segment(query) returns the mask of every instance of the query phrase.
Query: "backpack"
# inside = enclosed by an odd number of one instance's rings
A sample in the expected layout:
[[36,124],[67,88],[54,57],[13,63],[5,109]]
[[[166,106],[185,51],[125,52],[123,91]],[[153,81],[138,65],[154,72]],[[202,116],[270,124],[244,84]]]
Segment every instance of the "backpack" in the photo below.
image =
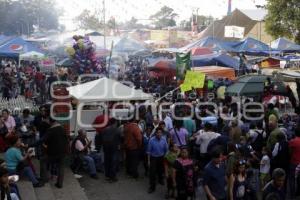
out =
[[283,165],[285,165],[289,163],[289,149],[288,142],[284,141],[282,142],[280,142],[279,145],[278,154],[272,159],[273,163],[278,165],[278,164],[283,167]]
[[256,130],[255,132],[258,134],[255,140],[256,141],[253,141],[251,145],[253,149],[257,152],[261,152],[262,148],[263,148],[264,144],[263,132],[260,133],[260,132]]

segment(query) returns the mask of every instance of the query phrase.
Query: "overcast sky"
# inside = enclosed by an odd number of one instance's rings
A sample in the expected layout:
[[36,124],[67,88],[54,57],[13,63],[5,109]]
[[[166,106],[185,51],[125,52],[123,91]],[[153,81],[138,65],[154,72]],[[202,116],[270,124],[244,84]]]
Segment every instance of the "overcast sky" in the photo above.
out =
[[[150,15],[154,14],[156,12],[163,6],[168,6],[174,9],[179,15],[178,20],[188,19],[192,15],[193,9],[195,13],[198,7],[198,13],[202,15],[211,15],[217,18],[221,18],[222,16],[226,15],[227,11],[227,0],[106,0],[106,15],[108,20],[111,17],[115,17],[117,21],[125,21],[133,17],[140,19],[148,19]],[[67,29],[71,29],[75,28],[75,24],[73,23],[72,19],[78,15],[79,15],[82,10],[87,9],[93,11],[97,10],[98,11],[102,10],[103,6],[102,4],[103,0],[57,0],[57,5],[65,10],[65,14],[61,21],[61,22],[67,26]],[[232,0],[232,11],[236,8],[243,9],[256,9],[255,5],[264,5],[266,2],[266,0]],[[99,16],[100,19],[103,16]]]

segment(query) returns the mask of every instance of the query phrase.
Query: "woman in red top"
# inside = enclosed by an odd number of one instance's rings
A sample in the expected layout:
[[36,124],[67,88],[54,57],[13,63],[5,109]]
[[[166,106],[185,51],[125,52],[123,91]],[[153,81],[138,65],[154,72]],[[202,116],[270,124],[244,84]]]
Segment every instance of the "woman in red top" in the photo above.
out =
[[290,186],[291,198],[293,199],[295,196],[295,171],[298,164],[300,164],[300,126],[298,126],[295,131],[295,133],[296,137],[289,142],[289,146],[291,154],[290,167],[290,178],[289,176]]

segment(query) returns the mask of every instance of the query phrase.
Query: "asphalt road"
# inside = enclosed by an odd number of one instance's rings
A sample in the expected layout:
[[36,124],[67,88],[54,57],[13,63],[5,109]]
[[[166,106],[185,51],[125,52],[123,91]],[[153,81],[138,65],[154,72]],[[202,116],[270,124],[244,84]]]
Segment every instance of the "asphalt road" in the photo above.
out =
[[[82,175],[85,176],[79,180],[80,184],[83,188],[89,200],[121,200],[165,200],[166,186],[157,185],[156,191],[152,194],[148,194],[148,178],[143,176],[137,180],[128,177],[121,172],[118,175],[119,182],[113,183],[108,183],[105,179],[104,175],[100,173],[99,176],[99,180],[93,180],[86,174]],[[202,187],[197,189],[197,200],[206,200]],[[143,172],[142,168],[139,172]]]

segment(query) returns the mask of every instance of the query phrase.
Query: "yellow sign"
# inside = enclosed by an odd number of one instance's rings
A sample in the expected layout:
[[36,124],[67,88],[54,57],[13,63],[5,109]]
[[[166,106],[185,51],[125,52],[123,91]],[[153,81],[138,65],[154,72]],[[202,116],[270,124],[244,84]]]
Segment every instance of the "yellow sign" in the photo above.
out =
[[205,78],[205,74],[200,72],[188,71],[187,70],[185,77],[184,85],[188,85],[192,88],[203,88],[204,86]]
[[261,63],[261,67],[264,68],[268,68],[270,65],[268,61],[264,61]]
[[192,87],[189,85],[184,83],[180,85],[181,92],[186,92],[192,90]]

